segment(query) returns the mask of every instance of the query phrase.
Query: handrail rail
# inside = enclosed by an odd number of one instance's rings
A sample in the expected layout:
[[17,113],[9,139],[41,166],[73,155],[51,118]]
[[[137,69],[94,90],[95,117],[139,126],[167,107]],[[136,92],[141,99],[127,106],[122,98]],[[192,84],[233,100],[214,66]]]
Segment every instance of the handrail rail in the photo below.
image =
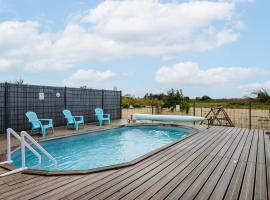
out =
[[25,137],[31,141],[35,146],[51,160],[54,164],[54,166],[57,166],[57,160],[50,154],[39,144],[38,143],[35,139],[30,136],[26,131],[22,131],[20,135],[21,135],[21,148],[22,154],[21,152],[22,160],[22,167],[23,167],[27,166],[25,164],[25,146],[29,145],[28,144],[25,140]]
[[[41,163],[41,155],[26,142],[24,140],[22,143],[22,140],[20,136],[11,128],[8,128],[7,131],[7,161],[1,162],[0,164],[12,163],[11,156],[11,135],[12,135],[17,139],[20,141],[21,145],[24,144],[24,152],[25,150],[25,146],[34,154],[38,157],[39,163],[40,165]],[[0,175],[0,177],[2,177],[13,174],[20,172],[28,168],[25,165],[20,168],[14,169],[16,170],[9,171],[5,173]],[[25,158],[25,155],[24,156]]]
[[[1,163],[1,164],[6,163],[12,163],[11,156],[11,135],[12,135],[18,140],[21,142],[21,138],[12,128],[8,128],[7,131],[7,161]],[[24,145],[34,154],[38,157],[39,163],[40,165],[41,161],[41,155],[27,143]]]

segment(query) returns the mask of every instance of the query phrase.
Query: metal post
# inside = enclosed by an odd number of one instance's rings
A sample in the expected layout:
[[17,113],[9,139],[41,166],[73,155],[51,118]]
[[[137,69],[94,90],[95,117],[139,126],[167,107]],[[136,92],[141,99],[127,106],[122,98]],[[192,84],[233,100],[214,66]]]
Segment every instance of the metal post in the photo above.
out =
[[[197,115],[196,114],[195,109],[195,99],[193,102],[193,116]],[[195,125],[195,122],[192,123]]]
[[67,107],[67,87],[64,87],[64,109],[68,108]]
[[151,103],[152,111],[152,116],[154,114],[153,105],[153,96],[152,99]]
[[22,168],[25,168],[26,167],[25,160],[25,139],[23,134],[21,134],[21,156]]
[[122,119],[122,91],[120,91],[120,119]]
[[249,103],[249,129],[253,128],[252,127],[252,113],[251,108],[252,104],[251,106],[251,100]]
[[5,130],[8,130],[6,129],[10,127],[8,127],[9,125],[9,121],[8,106],[8,88],[9,86],[7,82],[5,82],[4,87],[4,118],[5,116],[4,122],[5,126]]
[[101,106],[104,111],[104,90],[102,88],[102,106]]
[[11,135],[9,131],[7,131],[7,161],[11,163],[12,162],[11,159],[11,142],[10,137]]

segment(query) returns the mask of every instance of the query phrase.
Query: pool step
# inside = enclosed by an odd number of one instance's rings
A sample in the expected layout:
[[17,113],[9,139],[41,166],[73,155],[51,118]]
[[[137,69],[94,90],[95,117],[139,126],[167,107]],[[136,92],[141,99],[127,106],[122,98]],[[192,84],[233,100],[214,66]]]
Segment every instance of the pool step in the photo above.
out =
[[17,168],[13,166],[8,163],[1,163],[0,166],[0,177],[11,175],[22,171],[26,169],[27,168]]
[[5,173],[9,171],[7,170],[4,168],[3,169],[0,165],[0,175]]
[[3,169],[7,171],[11,171],[16,169],[16,167],[7,163],[3,163],[5,164],[0,164],[0,169]]

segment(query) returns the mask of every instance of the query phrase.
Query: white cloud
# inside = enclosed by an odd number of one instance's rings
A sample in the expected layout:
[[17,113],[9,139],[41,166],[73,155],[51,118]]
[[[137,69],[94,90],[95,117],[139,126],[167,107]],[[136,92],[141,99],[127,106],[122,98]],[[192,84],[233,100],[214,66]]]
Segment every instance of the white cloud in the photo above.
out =
[[110,0],[101,2],[98,6],[74,20],[70,20],[64,28],[58,32],[54,32],[44,31],[40,23],[33,21],[5,21],[0,23],[0,57],[10,60],[16,60],[25,69],[30,71],[51,70],[59,70],[71,68],[77,65],[95,62],[99,62],[131,56],[141,55],[148,56],[157,56],[165,58],[177,56],[184,52],[197,51],[207,51],[235,41],[239,36],[238,30],[233,24],[235,23],[234,14],[234,3],[205,1],[176,2],[162,3],[157,0],[144,0],[138,1],[132,0],[120,1],[122,0],[114,1]]
[[257,73],[256,69],[247,68],[239,67],[219,67],[204,69],[200,68],[198,64],[191,62],[182,62],[184,63],[179,63],[172,66],[165,66],[160,68],[156,73],[155,80],[161,83],[168,84],[196,85],[212,85],[210,84],[217,85],[215,84],[222,85],[229,84],[249,77]]
[[237,3],[251,3],[255,1],[256,0],[223,0],[223,1]]
[[267,90],[270,89],[270,80],[262,83],[259,82],[253,83],[252,83],[240,86],[239,88],[245,92],[250,93],[254,91],[254,90],[267,89]]
[[[234,13],[234,4],[225,2],[196,1],[181,3],[171,2],[173,3],[161,3],[155,0],[144,0],[140,1],[130,0],[124,1],[105,1],[96,8],[90,11],[88,15],[83,18],[82,22],[87,22],[93,25],[93,32],[105,38],[110,38],[126,47],[126,52],[130,54],[138,54],[160,56],[166,57],[169,56],[174,56],[186,51],[202,51],[218,47],[224,44],[232,42],[237,39],[237,33],[229,27],[224,26],[220,29],[214,28],[214,22],[218,21],[225,22],[231,21]],[[211,32],[206,31],[212,26]]]
[[36,22],[28,21],[24,22],[12,21],[0,23],[0,56],[6,57],[12,60],[17,60],[25,69],[30,71],[51,70],[60,70],[73,67],[78,64],[98,60],[105,60],[111,57],[117,57],[119,45],[112,41],[106,40],[106,41],[98,36],[87,32],[84,28],[76,24],[68,24],[63,31],[59,33],[39,32],[39,24]]
[[116,75],[117,74],[109,70],[103,71],[98,71],[91,69],[83,70],[85,69],[79,69],[67,79],[64,81],[66,85],[79,86],[83,85],[87,85],[92,82],[103,81],[108,79]]
[[0,71],[5,71],[12,67],[13,66],[19,62],[15,60],[1,59],[0,60]]

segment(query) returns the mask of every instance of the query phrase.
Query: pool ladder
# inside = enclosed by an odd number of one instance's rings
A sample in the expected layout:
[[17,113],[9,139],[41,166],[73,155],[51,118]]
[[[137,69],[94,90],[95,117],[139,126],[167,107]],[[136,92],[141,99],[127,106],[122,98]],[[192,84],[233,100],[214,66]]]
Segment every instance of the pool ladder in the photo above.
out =
[[8,164],[12,163],[11,154],[11,135],[12,135],[17,139],[19,140],[21,149],[21,160],[22,164],[21,168],[18,168],[14,170],[10,171],[0,175],[0,177],[10,175],[24,170],[27,169],[26,165],[25,150],[26,146],[38,159],[39,164],[41,164],[41,155],[24,139],[26,138],[44,154],[48,159],[52,161],[55,167],[57,166],[57,160],[42,147],[38,142],[25,131],[21,131],[20,135],[10,128],[8,128],[7,131],[7,160],[3,162],[0,163],[0,167],[3,164]]

